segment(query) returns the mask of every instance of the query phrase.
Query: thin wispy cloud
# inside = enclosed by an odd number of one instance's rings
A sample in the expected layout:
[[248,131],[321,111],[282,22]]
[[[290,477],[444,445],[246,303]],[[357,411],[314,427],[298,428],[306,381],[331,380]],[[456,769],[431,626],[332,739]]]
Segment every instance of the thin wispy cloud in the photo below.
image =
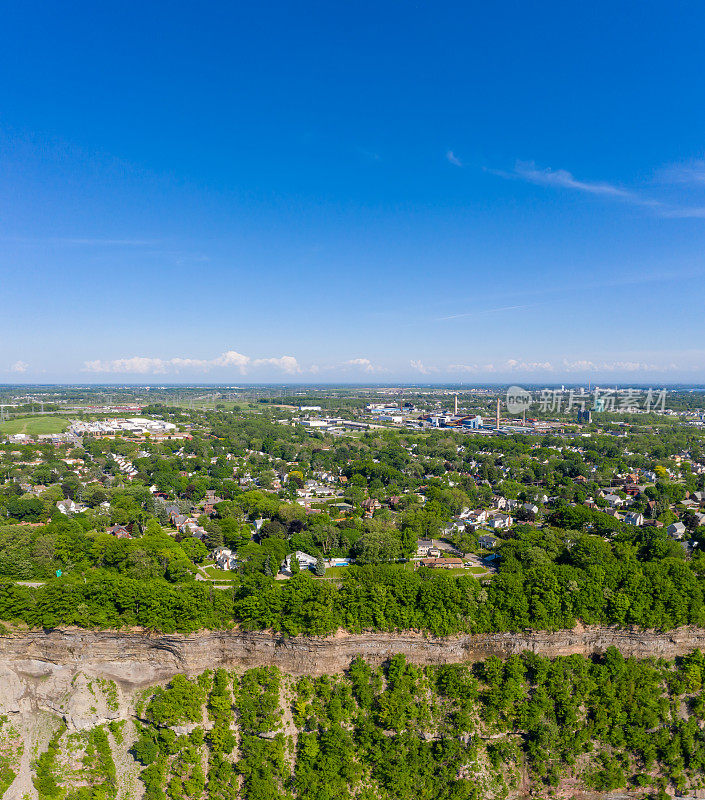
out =
[[695,159],[685,162],[668,165],[657,171],[656,176],[656,180],[661,183],[685,185],[705,185],[705,159]]
[[683,369],[671,361],[659,364],[649,361],[626,359],[596,361],[582,358],[576,359],[563,358],[559,361],[543,360],[532,361],[515,358],[510,358],[505,360],[491,363],[460,363],[450,364],[446,367],[427,367],[427,369],[446,374],[463,374],[477,376],[508,376],[514,374],[528,374],[560,381],[563,377],[582,375],[589,376],[627,374],[631,376],[642,375],[664,374]]
[[51,243],[84,246],[137,247],[157,245],[157,242],[152,240],[132,239],[114,239],[61,237],[58,237],[47,240]]
[[677,219],[698,219],[705,218],[705,206],[693,206],[689,207],[675,207],[668,209],[664,209],[661,213],[662,217]]
[[593,195],[609,197],[648,207],[658,207],[662,205],[659,201],[644,197],[633,191],[605,181],[594,181],[578,179],[569,171],[562,169],[540,168],[533,162],[517,161],[512,171],[489,169],[490,173],[506,179],[521,180],[536,185],[570,190]]
[[65,236],[61,237],[37,237],[1,236],[0,241],[33,245],[44,245],[48,244],[57,245],[100,247],[152,247],[161,243],[157,240],[122,238],[78,237]]
[[435,318],[435,321],[446,321],[463,318],[509,311],[530,308],[540,304],[521,304],[485,309],[475,309],[471,311],[458,313]]
[[[677,271],[670,271],[642,273],[629,275],[621,275],[613,279],[597,281],[585,281],[575,285],[552,285],[539,288],[523,287],[518,291],[504,293],[508,296],[516,296],[525,297],[529,295],[533,297],[542,297],[558,295],[569,295],[577,293],[583,295],[587,292],[609,289],[616,289],[658,283],[673,283],[696,280],[705,276],[705,271],[702,267]],[[521,306],[509,306],[491,310],[499,311],[545,304],[546,303],[534,303]],[[456,314],[449,317],[441,317],[440,319],[454,318]],[[474,301],[476,298],[467,298]],[[467,312],[471,314],[476,312]]]
[[461,160],[456,156],[452,150],[448,150],[446,153],[446,158],[448,162],[455,166],[460,167],[464,166]]
[[[683,206],[653,198],[610,182],[578,179],[569,171],[562,169],[540,168],[533,162],[517,161],[513,170],[486,169],[488,173],[510,180],[520,180],[534,185],[557,189],[562,189],[604,198],[617,200],[635,206],[651,209],[663,218],[705,218],[705,206]],[[659,173],[663,183],[680,184],[705,185],[705,161],[695,161],[688,164],[678,165],[666,168]]]
[[537,168],[533,162],[517,162],[514,173],[517,177],[529,182],[540,185],[551,186],[570,189],[591,194],[604,195],[631,200],[642,200],[636,195],[630,191],[606,182],[595,182],[576,179],[569,171],[561,169],[553,170],[549,168],[541,169]]
[[21,360],[17,360],[10,368],[10,372],[22,374],[26,372],[29,368],[29,364]]

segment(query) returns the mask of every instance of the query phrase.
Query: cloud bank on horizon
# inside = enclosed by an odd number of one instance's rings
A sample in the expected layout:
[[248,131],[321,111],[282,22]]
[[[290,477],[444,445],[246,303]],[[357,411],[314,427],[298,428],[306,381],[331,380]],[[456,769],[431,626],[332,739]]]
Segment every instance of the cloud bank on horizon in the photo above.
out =
[[[701,361],[697,359],[688,366],[667,361],[655,362],[630,359],[614,360],[568,359],[535,361],[515,358],[492,362],[477,362],[433,363],[413,358],[405,365],[395,367],[382,365],[364,357],[357,357],[330,364],[302,364],[295,356],[287,355],[276,357],[251,357],[232,349],[212,358],[139,356],[129,356],[113,359],[96,359],[85,361],[79,372],[85,376],[110,378],[131,377],[143,379],[170,376],[183,380],[202,378],[207,375],[214,379],[226,380],[228,376],[251,377],[261,380],[300,381],[307,379],[350,380],[356,378],[402,378],[415,376],[425,382],[438,382],[451,380],[490,381],[518,375],[553,381],[586,379],[604,376],[614,379],[620,377],[634,379],[690,373],[695,377]],[[35,376],[28,362],[18,361],[9,367],[9,373],[29,379]]]
[[296,358],[288,356],[261,358],[252,358],[233,350],[229,350],[212,359],[202,359],[186,357],[174,357],[167,359],[156,357],[133,356],[109,360],[92,360],[84,362],[82,372],[98,374],[121,374],[154,375],[177,374],[183,372],[209,372],[215,369],[230,369],[245,375],[254,370],[268,367],[289,375],[296,375],[302,371]]

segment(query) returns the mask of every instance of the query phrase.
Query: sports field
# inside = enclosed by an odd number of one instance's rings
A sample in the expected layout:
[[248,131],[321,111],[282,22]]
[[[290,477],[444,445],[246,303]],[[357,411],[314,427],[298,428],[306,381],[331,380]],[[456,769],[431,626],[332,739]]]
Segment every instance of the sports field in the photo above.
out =
[[68,426],[68,420],[62,417],[46,416],[29,416],[9,420],[0,424],[0,433],[7,435],[22,433],[33,435],[57,433],[64,432]]

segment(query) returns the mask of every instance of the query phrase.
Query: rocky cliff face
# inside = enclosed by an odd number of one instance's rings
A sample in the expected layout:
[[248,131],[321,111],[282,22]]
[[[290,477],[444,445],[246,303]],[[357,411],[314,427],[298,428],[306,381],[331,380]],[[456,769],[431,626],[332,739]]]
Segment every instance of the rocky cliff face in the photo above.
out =
[[[178,673],[192,676],[221,667],[237,672],[254,667],[274,665],[289,676],[333,674],[346,670],[357,655],[375,667],[397,653],[420,665],[482,660],[491,655],[505,657],[528,650],[550,657],[599,653],[614,645],[626,656],[672,658],[705,647],[705,628],[687,627],[665,632],[605,627],[579,628],[570,631],[432,637],[413,632],[356,634],[341,633],[327,637],[284,637],[265,632],[219,631],[197,633],[189,636],[153,634],[143,631],[89,631],[78,629],[59,629],[48,631],[16,631],[0,637],[0,764],[11,770],[11,780],[2,800],[40,800],[35,787],[37,754],[45,752],[56,735],[68,760],[60,766],[63,774],[81,782],[82,770],[74,764],[76,751],[85,752],[89,735],[97,728],[106,730],[117,769],[119,798],[138,799],[142,794],[138,765],[128,751],[135,736],[132,721],[140,717],[139,702],[147,687],[165,683]],[[576,786],[572,795],[591,799],[600,795],[580,792]],[[115,734],[115,725],[123,725],[120,736]],[[509,796],[522,795],[521,789]]]
[[375,666],[399,652],[416,664],[454,663],[484,659],[491,655],[505,657],[528,650],[550,657],[574,654],[587,655],[603,652],[614,645],[626,656],[671,658],[705,647],[705,628],[684,627],[670,631],[645,631],[612,627],[581,627],[572,630],[436,637],[411,632],[355,634],[341,633],[327,637],[285,637],[266,632],[216,631],[184,635],[153,634],[141,631],[89,631],[78,629],[20,632],[0,637],[0,667],[6,676],[6,690],[24,678],[47,680],[81,673],[114,680],[128,688],[167,680],[177,673],[192,675],[214,668],[243,669],[272,664],[291,675],[316,675],[340,672],[358,655]]

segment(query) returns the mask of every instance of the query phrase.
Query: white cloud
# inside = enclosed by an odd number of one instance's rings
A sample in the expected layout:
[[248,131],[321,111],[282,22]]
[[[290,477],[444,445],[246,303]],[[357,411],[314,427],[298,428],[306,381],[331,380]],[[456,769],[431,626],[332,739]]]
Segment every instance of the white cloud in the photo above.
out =
[[[517,161],[513,170],[486,169],[490,173],[506,179],[520,180],[537,185],[575,191],[620,200],[633,205],[653,209],[660,217],[675,219],[679,218],[692,219],[705,218],[705,205],[679,205],[669,201],[646,197],[638,192],[606,181],[591,181],[578,179],[571,172],[562,169],[540,168],[533,162]],[[656,173],[656,182],[663,184],[688,185],[698,187],[705,186],[705,159],[695,160],[665,167]]]
[[367,358],[354,358],[344,362],[344,366],[356,367],[360,368],[364,371],[369,373],[377,371],[377,369],[373,363]]
[[471,364],[452,364],[447,367],[448,372],[461,372],[475,374],[497,373],[501,374],[521,372],[528,373],[550,373],[555,376],[562,374],[623,373],[654,373],[668,372],[684,369],[671,362],[659,365],[651,362],[634,360],[596,361],[585,359],[572,360],[565,358],[560,363],[555,365],[550,361],[525,361],[517,359],[510,359],[500,362],[481,365]]
[[446,158],[449,162],[455,166],[462,167],[463,165],[462,161],[456,156],[452,150],[448,150],[446,154]]
[[283,356],[279,358],[272,357],[268,358],[255,359],[251,363],[253,367],[270,366],[277,368],[288,374],[300,373],[302,371],[296,359],[291,356]]
[[439,371],[438,367],[425,365],[419,360],[411,360],[410,363],[411,368],[425,375],[431,374]]
[[156,374],[177,373],[183,370],[209,371],[213,369],[236,368],[243,376],[252,368],[269,366],[289,374],[300,373],[301,369],[293,356],[283,356],[279,358],[265,358],[253,359],[231,349],[212,359],[201,359],[178,357],[167,359],[152,357],[136,356],[111,360],[96,360],[86,361],[82,371],[97,373]]
[[18,373],[24,373],[28,370],[29,364],[23,361],[19,360],[13,364],[10,368],[11,372]]
[[527,362],[514,359],[510,359],[496,364],[492,363],[485,364],[481,366],[476,364],[464,365],[466,364],[452,364],[447,367],[448,371],[456,372],[475,373],[493,373],[516,372],[531,372],[552,371],[553,367],[551,363],[547,361],[539,362]]
[[511,371],[530,372],[535,372],[552,371],[553,367],[550,361],[525,362],[514,359],[509,359],[506,363],[506,368]]
[[449,371],[457,372],[472,373],[476,373],[481,369],[475,364],[470,365],[460,364],[451,364],[448,368]]
[[512,171],[488,169],[492,174],[508,179],[518,179],[537,185],[571,190],[598,196],[612,197],[639,206],[653,208],[665,213],[669,209],[668,205],[658,200],[645,197],[633,191],[605,181],[591,181],[578,179],[569,171],[562,169],[540,168],[536,166],[534,162],[527,162],[517,161]]
[[537,168],[533,162],[517,162],[513,175],[526,181],[540,185],[551,186],[571,189],[593,194],[604,195],[640,202],[645,202],[637,195],[632,192],[606,182],[593,182],[576,179],[570,172],[562,169],[554,170],[547,168],[543,169]]
[[659,372],[670,371],[677,368],[675,364],[669,364],[665,366],[647,362],[623,360],[624,361],[609,361],[596,362],[589,360],[579,360],[571,361],[564,358],[562,365],[564,371],[585,373],[590,372],[608,373],[639,372]]
[[85,362],[84,367],[84,371],[100,373],[109,373],[164,374],[167,370],[168,363],[158,358],[154,358],[136,356],[132,357],[117,359],[110,361],[93,360]]
[[571,361],[564,359],[562,363],[564,370],[571,372],[586,372],[595,371],[597,367],[594,362],[587,360],[579,360]]

